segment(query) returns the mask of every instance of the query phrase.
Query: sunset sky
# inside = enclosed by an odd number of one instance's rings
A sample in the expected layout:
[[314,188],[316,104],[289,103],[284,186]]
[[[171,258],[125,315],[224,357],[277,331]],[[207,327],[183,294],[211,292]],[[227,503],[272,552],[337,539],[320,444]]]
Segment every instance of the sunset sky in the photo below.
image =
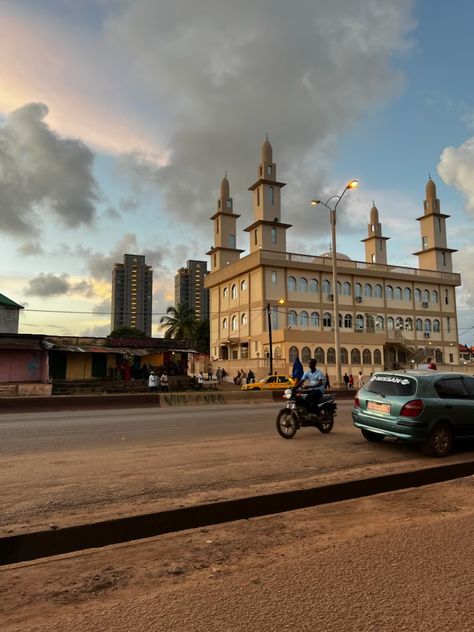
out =
[[247,189],[255,179],[261,144],[269,134],[280,180],[287,183],[282,197],[282,220],[294,226],[288,232],[288,250],[316,255],[329,250],[330,234],[327,210],[309,207],[308,200],[340,193],[349,178],[359,178],[361,188],[346,195],[338,210],[338,251],[362,261],[370,209],[374,199],[388,242],[388,262],[415,267],[418,259],[411,254],[422,247],[418,223],[429,173],[436,182],[442,211],[452,216],[447,222],[448,246],[455,248],[454,269],[462,274],[463,286],[458,292],[460,340],[474,344],[474,85],[472,78],[474,4],[468,0],[295,0],[291,3],[280,0],[172,0],[0,0],[0,244],[1,250],[0,293],[25,306],[20,319],[20,332],[103,336],[110,332],[111,269],[127,253],[143,254],[154,270],[154,335],[158,335],[159,317],[174,300],[173,274],[189,259],[203,259],[212,242],[212,222],[222,176],[227,171],[238,220],[237,247],[247,249],[249,236],[241,231],[251,221],[251,194]]

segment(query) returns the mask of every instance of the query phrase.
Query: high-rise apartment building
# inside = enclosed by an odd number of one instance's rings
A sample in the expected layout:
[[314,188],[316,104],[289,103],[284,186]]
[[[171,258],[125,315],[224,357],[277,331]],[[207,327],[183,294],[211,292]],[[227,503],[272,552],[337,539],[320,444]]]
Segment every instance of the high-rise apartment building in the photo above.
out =
[[132,327],[138,329],[150,337],[152,332],[152,304],[153,272],[151,266],[145,265],[145,257],[141,255],[125,254],[123,263],[115,263],[112,273],[112,330],[122,327]]
[[202,321],[209,320],[209,292],[204,286],[204,279],[207,274],[207,261],[188,260],[186,266],[178,270],[175,276],[175,305],[181,304],[193,309],[197,319]]

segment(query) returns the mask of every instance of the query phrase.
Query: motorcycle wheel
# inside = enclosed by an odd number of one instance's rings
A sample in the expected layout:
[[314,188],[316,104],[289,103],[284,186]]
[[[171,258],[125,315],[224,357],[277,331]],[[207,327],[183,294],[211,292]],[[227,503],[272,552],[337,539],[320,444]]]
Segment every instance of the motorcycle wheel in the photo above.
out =
[[295,415],[289,410],[283,410],[278,413],[276,423],[277,431],[283,438],[287,439],[291,439],[295,434],[298,428],[297,421]]
[[320,432],[326,434],[332,431],[334,424],[334,418],[333,416],[329,416],[326,418],[318,424],[318,428]]

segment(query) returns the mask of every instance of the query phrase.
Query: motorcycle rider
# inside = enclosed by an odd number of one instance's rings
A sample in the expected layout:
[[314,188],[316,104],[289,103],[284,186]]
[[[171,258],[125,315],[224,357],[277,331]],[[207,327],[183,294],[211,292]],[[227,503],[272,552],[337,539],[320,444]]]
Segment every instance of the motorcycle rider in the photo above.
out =
[[294,392],[306,382],[311,389],[307,396],[306,401],[309,408],[314,410],[324,394],[325,384],[325,376],[323,372],[316,367],[316,359],[310,359],[309,364],[309,369],[303,374],[301,378],[296,384],[294,388]]

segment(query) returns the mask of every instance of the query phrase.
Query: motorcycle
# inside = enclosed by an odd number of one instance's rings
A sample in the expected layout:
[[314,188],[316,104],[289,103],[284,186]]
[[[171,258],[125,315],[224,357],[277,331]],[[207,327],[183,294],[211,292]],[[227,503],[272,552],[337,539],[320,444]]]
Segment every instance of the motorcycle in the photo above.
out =
[[299,390],[293,389],[286,389],[283,397],[288,399],[286,406],[281,409],[277,417],[276,424],[277,430],[282,437],[286,439],[291,439],[296,433],[299,428],[310,426],[317,428],[322,433],[329,433],[333,428],[337,407],[333,395],[323,395],[320,401],[316,404],[307,401],[312,389],[307,388],[303,388]]

